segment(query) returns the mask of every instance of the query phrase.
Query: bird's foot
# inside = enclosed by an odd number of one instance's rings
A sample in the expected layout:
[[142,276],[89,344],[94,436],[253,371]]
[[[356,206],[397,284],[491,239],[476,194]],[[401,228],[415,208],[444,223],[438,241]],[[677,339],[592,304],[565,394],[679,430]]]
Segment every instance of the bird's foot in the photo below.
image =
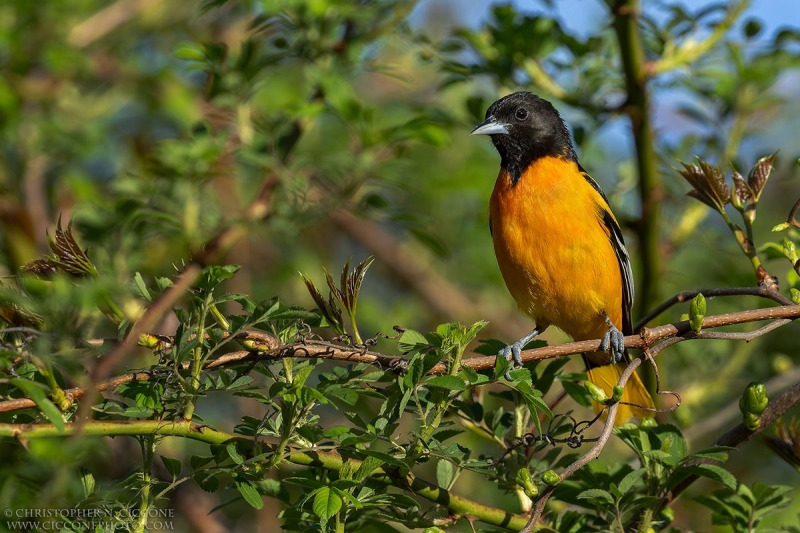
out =
[[606,322],[609,327],[609,329],[602,339],[600,346],[600,350],[608,352],[611,357],[612,363],[616,363],[620,361],[624,358],[625,351],[624,340],[624,335],[606,316]]
[[[510,345],[506,346],[498,352],[497,357],[502,357],[511,362],[511,370],[523,367],[523,362],[521,356],[521,352],[525,346],[539,334],[538,329],[534,329],[525,336]],[[508,371],[505,375],[507,380],[510,380]]]

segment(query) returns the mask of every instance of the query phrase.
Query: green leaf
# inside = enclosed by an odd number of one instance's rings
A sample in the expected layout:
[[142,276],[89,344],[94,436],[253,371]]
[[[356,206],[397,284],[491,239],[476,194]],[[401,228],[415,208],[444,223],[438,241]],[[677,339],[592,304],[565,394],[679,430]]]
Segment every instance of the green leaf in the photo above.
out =
[[492,338],[490,339],[479,339],[479,345],[473,349],[474,352],[481,355],[490,356],[496,356],[500,351],[506,347],[507,344],[497,339]]
[[44,386],[38,383],[19,378],[13,378],[8,381],[11,385],[15,386],[23,391],[27,397],[31,399],[48,419],[57,429],[59,432],[63,432],[65,427],[64,420],[61,411],[48,399],[44,390]]
[[359,450],[360,453],[370,457],[376,458],[386,464],[397,467],[401,467],[406,465],[402,461],[384,452],[373,450],[365,449],[367,450]]
[[462,433],[464,433],[464,429],[443,429],[445,430],[440,430],[433,434],[433,438],[440,442],[444,442],[446,440]]
[[175,479],[179,477],[181,473],[182,469],[181,461],[177,459],[169,458],[165,456],[160,456],[161,460],[169,474]]
[[236,487],[246,502],[254,508],[259,510],[263,508],[264,504],[263,499],[254,485],[248,482],[240,481],[236,481]]
[[681,464],[685,464],[698,461],[699,460],[709,460],[722,462],[726,461],[730,452],[736,450],[736,448],[730,447],[712,447],[686,456],[681,462]]
[[245,459],[238,451],[235,443],[229,443],[225,448],[228,456],[232,459],[234,463],[239,464],[243,464]]
[[136,272],[134,276],[134,285],[139,295],[148,301],[152,301],[152,297],[144,281],[140,272]]
[[643,452],[643,456],[651,460],[664,465],[669,466],[673,466],[678,463],[673,459],[671,454],[662,450],[648,450],[650,451]]
[[437,463],[436,470],[436,477],[438,485],[446,489],[449,489],[451,485],[455,480],[457,471],[456,467],[450,462],[441,458]]
[[343,504],[341,497],[329,487],[325,486],[317,489],[312,506],[314,513],[325,523],[340,510]]
[[219,489],[220,482],[218,477],[218,473],[212,473],[200,471],[194,474],[193,478],[198,485],[205,491],[211,493],[215,492]]
[[399,349],[404,352],[409,352],[429,346],[428,340],[419,332],[412,329],[406,329],[397,341]]
[[298,388],[297,393],[299,401],[299,405],[303,407],[311,404],[315,401],[324,404],[329,404],[330,402],[324,394],[315,388],[311,387],[304,387],[306,386]]
[[211,265],[203,268],[201,279],[199,280],[198,287],[204,292],[210,292],[221,283],[232,278],[241,267],[234,265]]
[[707,464],[699,464],[683,467],[681,470],[688,472],[692,474],[711,479],[721,483],[731,490],[736,490],[737,482],[735,476],[725,469],[717,465]]
[[464,391],[467,387],[466,383],[461,379],[455,376],[447,375],[439,375],[426,380],[424,384],[429,387],[437,387],[457,391]]
[[793,487],[778,485],[769,486],[756,481],[752,487],[752,494],[756,501],[757,515],[764,515],[776,510],[784,507],[789,504],[791,500],[786,495],[793,491]]
[[622,494],[626,494],[630,492],[635,488],[641,486],[641,479],[646,474],[646,470],[642,468],[635,470],[628,473],[620,482],[618,488]]
[[381,467],[384,463],[381,459],[373,456],[366,456],[359,467],[353,475],[353,479],[358,482],[362,482],[368,477],[377,469]]
[[208,456],[192,455],[190,458],[190,465],[193,470],[197,470],[201,468],[214,460],[213,456]]
[[669,454],[672,458],[670,464],[674,465],[683,460],[687,451],[687,444],[679,428],[671,424],[660,424],[645,430],[650,437],[650,441],[654,443],[653,446]]
[[146,418],[151,417],[154,413],[153,409],[141,406],[136,406],[132,407],[128,407],[118,414],[128,418]]
[[585,407],[591,407],[591,398],[587,390],[583,387],[571,381],[562,381],[562,385],[569,396],[579,404]]
[[576,497],[579,499],[584,499],[599,505],[607,504],[610,505],[614,505],[614,497],[607,491],[600,489],[592,488],[594,489],[589,489],[582,492]]
[[652,448],[648,434],[635,425],[628,423],[614,429],[614,432],[632,449],[643,457],[644,457],[644,452],[649,452]]
[[532,385],[532,376],[530,370],[526,368],[518,368],[509,372],[509,378],[514,382],[524,382]]
[[252,325],[254,325],[270,319],[281,309],[281,303],[275,298],[271,298],[267,300],[259,302],[252,311],[250,319]]
[[[513,381],[510,386],[520,393],[528,408],[534,413],[533,420],[537,428],[537,431],[541,432],[540,422],[537,413],[544,413],[548,418],[552,418],[552,413],[544,400],[543,400],[541,391],[534,389],[529,381]],[[518,369],[523,370],[527,371],[527,369]]]
[[83,489],[84,493],[84,497],[87,498],[92,495],[95,491],[95,478],[89,471],[84,468],[80,468],[81,476],[81,482]]
[[493,379],[497,380],[504,376],[510,366],[510,362],[504,357],[496,357],[495,360]]
[[207,59],[205,53],[199,45],[193,42],[187,42],[189,43],[184,43],[177,46],[173,53],[176,58],[180,60],[195,62],[200,63],[205,63]]
[[441,354],[439,350],[430,350],[423,353],[418,353],[413,356],[408,366],[408,370],[401,380],[404,386],[409,389],[416,386],[425,376],[429,370],[433,368],[438,362]]

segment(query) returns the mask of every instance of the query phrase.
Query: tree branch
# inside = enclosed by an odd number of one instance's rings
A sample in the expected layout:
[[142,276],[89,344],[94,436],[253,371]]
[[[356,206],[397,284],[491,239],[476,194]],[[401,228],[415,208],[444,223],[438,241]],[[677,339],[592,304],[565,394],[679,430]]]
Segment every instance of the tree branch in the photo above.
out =
[[[63,433],[50,424],[0,424],[0,437],[9,437],[24,441],[37,438],[48,438],[65,437],[79,433],[84,435],[101,436],[134,435],[153,435],[182,437],[210,444],[218,444],[243,439],[242,436],[227,433],[188,421],[171,422],[145,420],[141,421],[89,421],[80,428],[74,423],[66,424]],[[492,525],[519,530],[525,523],[527,517],[510,513],[495,507],[485,505],[459,495],[410,474],[400,478],[387,469],[378,467],[371,474],[372,480],[398,487],[443,506],[456,515],[466,515]],[[334,451],[287,449],[285,459],[297,465],[322,467],[329,470],[340,471],[347,461],[355,471],[362,464],[361,460],[343,456]]]
[[664,192],[657,166],[657,158],[650,114],[650,94],[647,88],[648,75],[645,68],[646,58],[639,27],[640,4],[638,0],[606,0],[613,15],[613,25],[616,33],[623,70],[627,100],[624,110],[630,119],[632,133],[636,149],[636,160],[638,179],[638,188],[641,212],[636,228],[641,266],[641,282],[637,284],[637,306],[641,313],[650,307],[657,297],[657,290],[660,260],[659,254],[661,209],[659,205]]
[[[350,347],[319,340],[303,340],[294,343],[282,345],[273,337],[262,332],[249,331],[241,333],[240,338],[255,341],[263,350],[245,350],[227,353],[204,365],[206,370],[248,362],[274,360],[289,357],[298,358],[329,359],[345,362],[373,364],[384,369],[403,371],[406,359],[368,350],[364,347]],[[737,340],[750,340],[800,317],[800,305],[788,305],[776,307],[750,310],[706,317],[702,328],[707,329],[770,319],[774,322],[750,332],[731,332],[721,333],[702,331],[698,333],[693,332],[688,322],[683,321],[643,330],[638,334],[625,337],[625,347],[631,349],[654,347],[650,352],[657,353],[672,344],[686,340],[730,339]],[[524,363],[590,352],[599,350],[601,339],[594,339],[522,351],[521,356]],[[137,372],[119,376],[98,384],[96,391],[112,390],[120,384],[136,380],[149,380],[155,375],[151,372]],[[495,356],[482,356],[463,360],[462,365],[478,371],[494,368]],[[0,413],[35,407],[35,403],[27,397],[0,402]],[[74,400],[84,397],[87,393],[87,389],[76,387],[64,391],[69,399]],[[430,374],[441,374],[447,371],[446,365],[439,363],[431,369]]]
[[105,380],[118,365],[137,345],[139,337],[152,329],[158,324],[165,314],[169,312],[177,301],[197,279],[201,271],[200,265],[191,262],[181,274],[176,283],[170,287],[158,297],[139,320],[134,324],[129,333],[121,343],[95,364],[90,374],[90,379],[84,395],[86,399],[81,402],[76,417],[79,423],[88,417],[97,390],[95,384]]
[[732,287],[728,288],[722,288],[690,290],[679,292],[669,299],[661,303],[640,319],[634,327],[634,331],[638,331],[655,318],[676,304],[692,300],[699,294],[703,294],[707,298],[711,298],[725,296],[734,296],[751,295],[771,299],[782,305],[793,305],[793,302],[780,293],[763,287]]
[[711,34],[704,40],[699,42],[691,38],[687,38],[678,46],[668,47],[660,59],[647,63],[646,67],[649,75],[654,75],[669,71],[681,66],[687,66],[700,58],[715,46],[733,25],[744,10],[749,4],[749,0],[741,0],[737,5],[730,7],[726,16],[720,23],[715,25]]
[[[741,424],[728,431],[714,442],[714,446],[722,446],[737,447],[741,444],[751,439],[769,427],[782,416],[800,403],[800,382],[798,382],[774,400],[770,400],[765,410],[759,418],[759,426],[752,430]],[[688,477],[680,483],[668,494],[662,499],[654,514],[658,514],[662,509],[676,499],[686,489],[699,478],[696,474]],[[709,460],[698,460],[697,464],[713,462]]]
[[79,425],[88,417],[96,391],[96,383],[106,380],[117,366],[133,351],[142,335],[152,330],[199,277],[202,271],[202,267],[224,253],[245,234],[247,225],[267,216],[272,193],[277,183],[277,178],[271,174],[265,177],[256,196],[246,208],[242,219],[221,230],[196,253],[181,273],[176,282],[160,295],[147,309],[143,315],[133,326],[125,339],[104,357],[97,362],[90,372],[90,379],[76,416]]
[[[720,431],[733,420],[741,415],[737,398],[724,407],[715,410],[705,419],[692,425],[692,426],[683,432],[685,438],[690,442],[694,441],[700,438],[704,435],[716,433]],[[787,373],[776,375],[764,383],[767,390],[780,391],[784,390],[795,383],[800,381],[800,366]]]

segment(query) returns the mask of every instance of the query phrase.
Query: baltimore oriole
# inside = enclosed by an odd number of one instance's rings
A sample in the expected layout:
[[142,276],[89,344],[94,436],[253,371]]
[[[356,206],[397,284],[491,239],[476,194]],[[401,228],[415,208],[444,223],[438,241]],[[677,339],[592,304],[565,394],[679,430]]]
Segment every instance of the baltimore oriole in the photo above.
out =
[[[589,381],[603,388],[609,398],[628,360],[622,337],[632,333],[631,309],[634,296],[632,270],[619,225],[602,190],[580,165],[565,123],[551,103],[529,92],[518,92],[500,99],[489,107],[485,119],[471,134],[488,134],[501,157],[501,166],[490,201],[490,225],[497,261],[508,289],[522,311],[534,319],[535,327],[530,333],[498,353],[521,366],[520,352],[527,343],[552,324],[577,340],[603,338],[602,351],[584,354]],[[653,408],[652,399],[636,374],[627,381],[621,401],[648,408]],[[632,416],[651,417],[652,413],[620,404],[615,424],[622,424]],[[595,403],[596,412],[602,408]]]

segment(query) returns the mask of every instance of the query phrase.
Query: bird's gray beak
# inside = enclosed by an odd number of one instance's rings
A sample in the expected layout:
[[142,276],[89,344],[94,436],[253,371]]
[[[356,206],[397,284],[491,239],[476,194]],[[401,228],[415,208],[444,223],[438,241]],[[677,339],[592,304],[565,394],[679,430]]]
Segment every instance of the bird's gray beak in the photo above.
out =
[[478,125],[472,130],[471,135],[481,135],[504,134],[508,134],[509,132],[507,128],[508,124],[500,123],[492,115],[483,122]]

